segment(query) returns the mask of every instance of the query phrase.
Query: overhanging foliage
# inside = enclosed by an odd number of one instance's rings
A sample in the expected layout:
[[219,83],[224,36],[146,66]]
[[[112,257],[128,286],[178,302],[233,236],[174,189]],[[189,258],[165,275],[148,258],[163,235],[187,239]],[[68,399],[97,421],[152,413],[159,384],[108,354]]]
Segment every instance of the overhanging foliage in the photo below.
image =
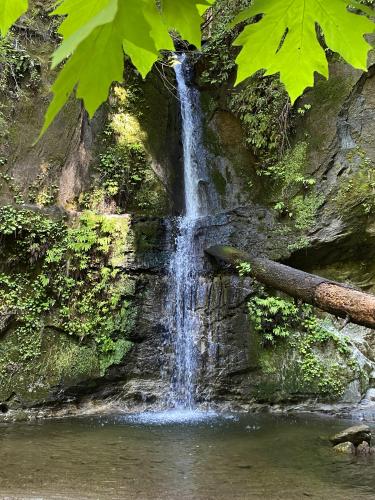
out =
[[[62,37],[62,42],[52,57],[53,68],[66,61],[52,88],[54,96],[46,114],[43,134],[74,90],[77,97],[83,100],[85,107],[91,117],[106,99],[112,82],[123,80],[124,51],[144,78],[158,59],[161,50],[174,50],[174,44],[169,32],[174,29],[183,38],[200,49],[202,16],[217,0],[79,0],[61,0],[53,14],[64,17],[58,32]],[[306,88],[313,85],[315,71],[328,77],[328,65],[323,44],[340,55],[351,65],[362,70],[367,70],[367,56],[371,46],[364,36],[374,31],[374,10],[354,0],[254,0],[251,6],[237,16],[235,23],[250,21],[234,43],[243,47],[237,59],[238,69],[237,84],[259,70],[266,70],[266,75],[279,74],[293,103]],[[0,7],[0,31],[4,37],[10,27],[27,9],[27,0],[2,0]]]

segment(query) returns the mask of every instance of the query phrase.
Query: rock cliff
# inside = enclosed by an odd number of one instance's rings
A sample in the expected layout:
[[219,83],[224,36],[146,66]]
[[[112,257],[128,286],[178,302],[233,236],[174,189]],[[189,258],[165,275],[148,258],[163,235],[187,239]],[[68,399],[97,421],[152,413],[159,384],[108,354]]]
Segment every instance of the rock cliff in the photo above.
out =
[[[183,208],[181,127],[172,71],[157,69],[143,82],[129,64],[122,83],[114,86],[109,100],[90,123],[78,102],[71,100],[45,137],[34,146],[48,99],[48,86],[54,75],[48,70],[48,56],[56,41],[40,4],[29,23],[14,30],[1,51],[17,61],[3,73],[0,115],[0,370],[2,411],[81,404],[90,400],[116,400],[128,405],[161,406],[168,388],[170,357],[166,316],[167,269],[175,238],[176,217]],[[293,110],[269,106],[269,100],[283,98],[272,80],[249,82],[245,102],[251,115],[260,97],[268,99],[264,118],[269,124],[278,119],[277,138],[285,142],[276,154],[269,145],[267,155],[255,140],[260,128],[249,128],[235,105],[231,75],[222,86],[203,81],[208,61],[200,59],[196,66],[196,84],[200,87],[205,129],[205,144],[212,180],[223,209],[201,220],[197,234],[202,250],[198,312],[202,325],[197,396],[200,402],[242,408],[259,405],[293,404],[313,408],[333,402],[346,406],[359,403],[375,382],[375,348],[373,332],[295,305],[286,314],[279,313],[286,299],[260,287],[244,271],[221,270],[203,254],[204,247],[224,243],[371,291],[375,288],[374,245],[375,229],[375,156],[373,124],[375,113],[375,66],[363,74],[333,60],[330,81],[319,80]],[[267,337],[254,319],[258,313],[271,321]],[[269,307],[271,297],[278,299],[276,316]],[[12,76],[22,59],[22,71]],[[285,331],[284,339],[276,338],[279,331]]]

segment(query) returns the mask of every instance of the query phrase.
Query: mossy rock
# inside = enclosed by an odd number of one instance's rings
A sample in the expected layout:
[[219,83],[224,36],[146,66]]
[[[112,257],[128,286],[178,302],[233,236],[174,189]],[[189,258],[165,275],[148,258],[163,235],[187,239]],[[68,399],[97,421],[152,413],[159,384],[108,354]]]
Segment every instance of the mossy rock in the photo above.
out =
[[[20,338],[16,331],[10,332],[0,344],[0,400],[5,401],[14,397],[24,404],[31,404],[45,400],[49,398],[55,387],[73,385],[82,381],[100,376],[99,360],[95,346],[81,346],[78,342],[62,333],[47,329],[42,333],[35,332],[28,342]],[[22,343],[20,350],[20,339]]]

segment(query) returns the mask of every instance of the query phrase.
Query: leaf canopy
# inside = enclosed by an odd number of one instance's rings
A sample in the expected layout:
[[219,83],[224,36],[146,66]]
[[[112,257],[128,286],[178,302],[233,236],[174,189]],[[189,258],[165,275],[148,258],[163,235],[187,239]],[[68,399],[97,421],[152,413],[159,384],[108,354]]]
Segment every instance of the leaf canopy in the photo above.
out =
[[54,96],[47,111],[41,135],[46,131],[75,88],[77,97],[82,99],[85,107],[91,117],[108,96],[109,89],[113,81],[122,81],[124,51],[144,78],[158,59],[161,50],[174,50],[174,44],[169,32],[171,28],[176,29],[182,37],[199,47],[201,42],[200,28],[204,11],[216,0],[163,0],[159,9],[155,0],[63,0],[52,14],[66,16],[58,31],[63,37],[63,41],[53,56],[53,68],[69,57],[52,88]]
[[[90,117],[106,99],[112,82],[122,80],[124,52],[128,55],[142,76],[146,76],[158,58],[161,50],[175,50],[170,33],[171,28],[199,49],[201,42],[201,29],[202,15],[217,0],[60,0],[53,14],[64,17],[58,32],[64,39],[53,55],[51,66],[55,67],[66,61],[52,87],[53,98],[46,114],[42,135],[73,92],[82,99]],[[243,47],[237,58],[238,69],[237,84],[259,70],[265,70],[266,75],[279,74],[293,102],[302,94],[305,88],[313,85],[315,71],[328,78],[328,64],[317,27],[321,30],[326,46],[338,53],[352,66],[366,70],[367,56],[371,47],[364,36],[374,31],[374,10],[356,0],[254,0],[252,5],[238,15],[233,25],[246,21],[256,21],[247,25],[235,41],[235,45]],[[11,25],[27,10],[28,0],[0,0],[0,33],[5,36]],[[351,12],[347,6],[359,10],[360,14]]]

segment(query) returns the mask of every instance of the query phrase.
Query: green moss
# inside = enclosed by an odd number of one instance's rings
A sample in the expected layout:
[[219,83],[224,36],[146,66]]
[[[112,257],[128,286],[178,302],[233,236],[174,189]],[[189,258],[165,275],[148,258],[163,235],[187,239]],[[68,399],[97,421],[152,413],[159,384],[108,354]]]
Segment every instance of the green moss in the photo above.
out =
[[329,79],[319,78],[316,83],[313,91],[311,94],[312,107],[318,106],[322,103],[325,103],[330,106],[335,106],[340,105],[342,101],[346,96],[351,87],[351,83],[341,75],[337,76],[332,74]]
[[147,220],[149,221],[138,222],[135,229],[135,248],[137,253],[144,253],[155,249],[160,241],[161,234],[160,233],[160,222],[157,220]]
[[113,226],[113,231],[117,234],[117,238],[112,240],[111,250],[110,254],[109,261],[110,266],[114,268],[118,267],[123,263],[125,259],[126,253],[130,251],[133,245],[132,242],[132,235],[130,230],[131,222],[131,216],[123,216],[119,217],[113,216],[115,217],[108,217],[111,219]]
[[19,332],[11,331],[0,344],[0,400],[7,400],[13,393],[25,403],[39,401],[47,398],[55,387],[63,385],[72,385],[100,376],[99,357],[94,344],[93,346],[81,345],[73,339],[47,328],[42,332],[35,332],[28,341],[38,345],[38,350],[33,352],[31,358],[25,360],[20,350],[20,342],[24,343],[26,339],[20,337]]
[[212,173],[211,175],[216,191],[219,195],[224,196],[226,192],[226,179],[218,169],[215,169]]
[[278,373],[279,371],[277,364],[275,361],[276,355],[275,357],[275,353],[271,351],[263,350],[259,358],[259,363],[260,367],[263,372],[264,373],[268,375]]
[[123,359],[127,353],[131,348],[133,344],[131,342],[121,339],[115,342],[113,350],[107,354],[103,354],[100,358],[100,371],[101,375],[104,375],[107,369],[111,366],[121,363]]
[[367,157],[365,153],[357,148],[350,152],[347,158],[351,165],[348,172],[340,183],[339,188],[334,200],[341,213],[348,215],[353,215],[353,211],[358,215],[366,216],[375,214],[375,164]]
[[300,141],[292,148],[278,161],[258,171],[258,175],[266,180],[264,187],[266,202],[272,204],[274,209],[278,212],[279,216],[285,223],[285,231],[291,235],[290,252],[303,248],[308,245],[307,234],[315,222],[318,211],[324,201],[324,197],[315,186],[316,182],[314,178],[306,174],[308,143],[304,141]]
[[308,137],[309,145],[308,153],[314,166],[320,156],[325,154],[325,148],[330,137],[333,140],[336,129],[336,123],[337,117],[345,101],[358,80],[358,75],[340,62],[331,62],[330,67],[330,76],[328,80],[322,77],[318,77],[313,89],[307,92],[300,102],[300,107],[306,104],[312,107],[300,121],[296,125],[296,132],[299,137]]

